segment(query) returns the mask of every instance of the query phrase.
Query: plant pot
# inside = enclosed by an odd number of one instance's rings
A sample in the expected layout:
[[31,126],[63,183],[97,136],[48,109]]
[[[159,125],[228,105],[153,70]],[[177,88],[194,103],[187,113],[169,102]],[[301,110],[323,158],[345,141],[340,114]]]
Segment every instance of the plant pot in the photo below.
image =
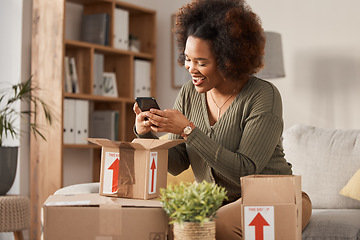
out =
[[186,222],[181,225],[178,223],[174,223],[174,230],[173,228],[174,236],[174,240],[215,240],[215,222],[211,221],[212,222],[207,222],[202,225],[200,223],[196,222]]
[[16,174],[17,165],[18,147],[0,147],[0,195],[5,195],[10,189],[13,184]]

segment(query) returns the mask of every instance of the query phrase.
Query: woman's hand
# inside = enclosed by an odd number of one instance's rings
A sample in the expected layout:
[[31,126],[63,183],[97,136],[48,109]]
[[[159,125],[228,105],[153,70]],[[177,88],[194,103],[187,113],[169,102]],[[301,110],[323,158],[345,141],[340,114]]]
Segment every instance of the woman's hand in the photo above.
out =
[[190,122],[182,113],[177,110],[171,109],[162,110],[154,109],[150,109],[150,112],[145,113],[148,119],[149,125],[151,130],[155,132],[167,132],[180,135],[183,133],[183,130]]
[[149,123],[149,121],[145,119],[147,117],[146,113],[148,112],[142,112],[137,103],[135,101],[134,107],[133,105],[133,110],[136,115],[135,124],[136,128],[136,132],[141,135],[144,134],[148,133],[151,129],[150,127],[151,123]]

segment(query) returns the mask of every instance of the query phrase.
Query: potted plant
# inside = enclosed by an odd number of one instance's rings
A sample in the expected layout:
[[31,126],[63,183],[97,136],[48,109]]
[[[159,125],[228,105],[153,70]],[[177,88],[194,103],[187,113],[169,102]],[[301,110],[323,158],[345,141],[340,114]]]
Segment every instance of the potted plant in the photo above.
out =
[[[18,147],[9,147],[3,146],[3,141],[10,136],[13,140],[21,135],[20,129],[16,128],[16,119],[33,116],[35,120],[37,112],[29,110],[23,111],[19,111],[17,108],[17,102],[23,102],[35,104],[35,110],[37,105],[41,106],[47,122],[51,125],[52,119],[50,109],[46,103],[31,93],[39,89],[37,87],[32,85],[32,76],[27,81],[15,84],[7,88],[0,89],[0,195],[5,195],[11,187],[15,178],[17,165]],[[40,127],[35,123],[29,120],[29,129],[36,137],[39,136],[45,140],[46,140],[40,130]]]
[[222,205],[223,201],[227,199],[226,195],[226,191],[224,188],[220,187],[214,183],[209,183],[205,181],[201,183],[185,183],[181,182],[180,184],[175,186],[171,185],[166,189],[160,189],[160,200],[166,213],[170,216],[170,224],[174,224],[174,239],[177,240],[184,239],[189,240],[194,239],[211,240],[215,240],[215,223],[213,220],[216,216],[216,212]]

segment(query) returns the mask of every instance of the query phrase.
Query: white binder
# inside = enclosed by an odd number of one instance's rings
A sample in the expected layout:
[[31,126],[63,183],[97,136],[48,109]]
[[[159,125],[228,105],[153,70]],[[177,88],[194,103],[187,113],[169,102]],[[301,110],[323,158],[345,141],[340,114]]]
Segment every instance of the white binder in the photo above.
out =
[[118,8],[115,8],[114,13],[114,47],[119,49],[128,50],[129,50],[129,12],[126,10]]
[[75,114],[74,112],[75,120],[75,143],[78,144],[86,144],[88,143],[86,139],[89,135],[88,136],[89,128],[89,102],[86,100],[76,100],[75,103]]
[[75,142],[75,114],[74,116],[75,110],[75,100],[73,99],[64,99],[64,110],[63,119],[64,117],[63,126],[63,140],[64,144],[74,144]]
[[151,62],[150,62],[146,60],[135,59],[134,64],[134,96],[137,97],[150,97],[151,95]]

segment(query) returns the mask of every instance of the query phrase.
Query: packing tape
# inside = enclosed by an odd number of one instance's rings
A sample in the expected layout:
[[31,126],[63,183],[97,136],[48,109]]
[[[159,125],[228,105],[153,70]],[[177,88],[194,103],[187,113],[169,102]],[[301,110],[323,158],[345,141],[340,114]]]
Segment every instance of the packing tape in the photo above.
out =
[[97,236],[96,235],[95,240],[113,240],[113,237],[111,236]]
[[[123,232],[122,225],[122,207],[118,205],[111,205],[105,204],[107,205],[100,205],[99,218],[99,230],[100,236],[97,237],[106,237],[118,236],[122,235],[122,230]],[[102,238],[99,238],[99,240],[102,240]],[[109,240],[105,238],[104,240]],[[95,239],[98,240],[97,238]]]
[[119,173],[118,196],[123,197],[132,197],[133,195],[133,186],[135,183],[135,176],[134,155],[134,150],[132,149],[121,149],[120,152]]

